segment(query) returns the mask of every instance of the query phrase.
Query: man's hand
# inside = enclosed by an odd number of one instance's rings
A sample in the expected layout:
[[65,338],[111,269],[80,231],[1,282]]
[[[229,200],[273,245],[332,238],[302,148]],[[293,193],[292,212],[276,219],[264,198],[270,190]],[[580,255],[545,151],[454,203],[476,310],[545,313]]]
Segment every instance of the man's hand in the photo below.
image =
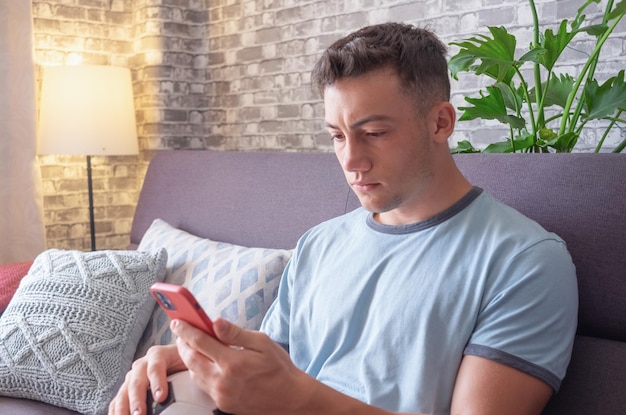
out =
[[242,329],[222,319],[214,321],[214,330],[219,341],[209,337],[205,333],[182,321],[176,320],[172,322],[171,328],[178,337],[177,344],[180,356],[195,383],[211,396],[221,410],[239,415],[264,413],[279,414],[293,414],[306,407],[310,398],[311,388],[306,385],[315,381],[294,366],[285,350],[263,333]]
[[174,373],[185,369],[175,345],[157,346],[150,348],[145,356],[135,361],[131,369],[127,374],[124,382],[113,401],[109,404],[109,415],[146,415],[146,393],[150,390],[155,400],[161,403],[166,397],[168,392],[167,379],[168,374]]
[[[182,321],[174,320],[170,326],[178,338],[176,345],[152,347],[145,357],[136,361],[116,397],[109,406],[109,415],[146,415],[146,393],[150,389],[155,400],[161,402],[167,395],[167,374],[189,369],[192,380],[214,400],[222,411],[242,415],[264,413],[276,415],[287,414],[348,413],[371,414],[390,414],[379,408],[372,407],[340,393],[320,383],[294,366],[286,352],[263,333],[245,330],[219,318],[213,325],[218,340]],[[452,414],[472,413],[497,414],[503,413],[538,414],[551,395],[551,388],[537,379],[501,364],[473,356],[465,356],[459,372],[452,402]]]

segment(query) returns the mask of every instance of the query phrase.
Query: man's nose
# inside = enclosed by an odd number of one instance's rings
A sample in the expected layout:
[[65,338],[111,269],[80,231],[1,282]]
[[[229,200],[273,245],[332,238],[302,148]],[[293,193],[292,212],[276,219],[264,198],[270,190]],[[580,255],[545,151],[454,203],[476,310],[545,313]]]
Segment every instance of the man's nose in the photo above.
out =
[[341,160],[342,158],[342,164],[345,171],[356,172],[361,172],[369,170],[371,167],[371,163],[367,154],[364,143],[363,143],[357,138],[346,137],[342,151]]

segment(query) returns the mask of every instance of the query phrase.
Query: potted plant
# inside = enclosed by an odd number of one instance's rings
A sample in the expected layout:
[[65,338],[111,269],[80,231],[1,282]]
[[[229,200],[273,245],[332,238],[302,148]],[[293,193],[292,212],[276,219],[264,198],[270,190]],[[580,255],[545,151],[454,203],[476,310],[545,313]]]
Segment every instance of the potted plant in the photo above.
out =
[[[595,120],[605,120],[606,126],[595,150],[599,152],[609,132],[618,125],[626,124],[626,86],[623,69],[602,83],[594,79],[599,57],[604,44],[626,12],[626,0],[621,0],[615,5],[613,0],[608,0],[603,15],[602,21],[597,24],[586,24],[585,10],[593,3],[600,3],[600,0],[586,0],[572,21],[563,20],[555,32],[549,28],[541,32],[535,1],[529,0],[533,21],[533,40],[525,54],[519,57],[514,56],[518,40],[503,27],[487,27],[491,35],[481,35],[450,44],[460,47],[459,52],[450,59],[449,68],[452,76],[456,79],[458,74],[463,71],[490,78],[494,82],[479,93],[479,97],[465,97],[470,106],[458,107],[462,112],[460,120],[486,119],[497,120],[509,127],[510,136],[503,141],[488,145],[482,152],[572,152],[586,125]],[[564,50],[572,45],[572,41],[582,33],[595,37],[595,43],[578,75],[557,73],[555,69]],[[468,141],[460,141],[453,153],[478,152]],[[612,151],[621,152],[626,146],[626,138]],[[531,65],[531,75],[522,67]]]

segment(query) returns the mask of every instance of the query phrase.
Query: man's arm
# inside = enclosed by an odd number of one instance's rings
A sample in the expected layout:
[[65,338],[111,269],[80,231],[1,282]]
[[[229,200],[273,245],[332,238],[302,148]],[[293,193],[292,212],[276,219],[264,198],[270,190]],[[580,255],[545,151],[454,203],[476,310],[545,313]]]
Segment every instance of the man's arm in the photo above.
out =
[[[195,382],[207,392],[223,410],[243,415],[248,413],[297,414],[341,414],[386,415],[390,412],[366,404],[343,394],[323,384],[296,368],[285,351],[264,334],[244,330],[219,319],[215,327],[220,340],[237,347],[228,347],[189,325],[180,322],[172,328],[179,337],[178,351],[173,347],[152,348],[146,357],[136,361],[108,412],[115,415],[145,414],[145,402],[146,390],[151,389],[157,401],[161,401],[166,395],[166,373],[189,368]],[[539,414],[553,392],[547,384],[531,376],[499,363],[480,357],[468,355],[464,357],[458,373],[453,397],[451,414],[455,415],[470,414],[492,415],[509,414],[532,415]]]
[[551,387],[541,380],[511,367],[485,358],[471,355],[466,355],[463,359],[456,380],[452,402],[451,414],[481,414],[485,415],[492,414],[523,415],[540,414],[553,392]]
[[[457,377],[450,414],[455,415],[475,414],[482,415],[539,415],[542,411],[552,394],[552,388],[543,381],[505,365],[485,358],[469,355],[464,358]],[[320,395],[314,398],[314,402],[321,403],[318,408],[313,404],[311,413],[340,414],[352,413],[357,414],[390,414],[390,412],[368,406],[358,401],[350,402],[344,401],[345,397],[338,392],[327,387],[316,389]],[[345,406],[339,406],[339,402],[344,402]]]
[[[227,348],[221,343],[209,338],[202,332],[182,322],[173,325],[173,331],[179,336],[178,347],[182,360],[192,373],[192,377],[216,402],[222,410],[242,415],[250,413],[292,414],[345,414],[382,415],[390,412],[366,404],[343,394],[321,383],[295,367],[286,352],[263,333],[244,330],[223,320],[217,320],[215,326],[216,334],[221,341],[233,346]],[[484,358],[469,355],[464,357],[457,378],[452,403],[452,414],[468,414],[495,415],[508,414],[532,415],[539,414],[551,395],[553,389],[542,381],[517,370]]]

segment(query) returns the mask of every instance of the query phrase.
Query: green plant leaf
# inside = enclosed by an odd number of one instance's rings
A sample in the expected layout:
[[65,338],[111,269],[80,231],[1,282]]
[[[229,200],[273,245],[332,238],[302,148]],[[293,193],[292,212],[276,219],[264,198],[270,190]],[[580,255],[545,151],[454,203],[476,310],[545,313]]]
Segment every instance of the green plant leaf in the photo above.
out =
[[[494,119],[511,127],[512,134],[523,133],[523,137],[514,136],[515,140],[491,144],[482,152],[535,151],[572,151],[586,123],[591,119],[603,119],[612,121],[607,130],[611,130],[617,121],[625,123],[614,111],[626,109],[626,84],[624,80],[624,70],[601,85],[593,79],[601,49],[619,22],[626,14],[626,0],[580,0],[581,5],[573,19],[561,21],[557,29],[541,29],[534,5],[534,0],[529,0],[534,12],[533,18],[534,40],[519,60],[515,60],[516,39],[503,27],[488,27],[491,36],[479,35],[459,43],[450,43],[460,47],[459,53],[450,60],[450,70],[454,78],[461,70],[493,78],[496,82],[480,93],[480,98],[465,98],[470,106],[458,108],[464,112],[459,120]],[[581,31],[598,39],[577,77],[569,74],[557,75],[552,72],[566,48],[574,48],[573,39]],[[586,22],[585,10],[593,3],[605,9],[601,24],[582,25]],[[531,89],[520,69],[527,62],[533,63],[535,87]],[[545,128],[548,123],[560,121],[558,132]],[[544,68],[548,70],[549,78],[544,81],[541,76]],[[563,111],[553,108],[548,112],[544,112],[546,107],[562,107]],[[626,139],[619,147],[619,151],[626,147]],[[513,80],[519,80],[518,88]],[[598,13],[595,7],[592,13]]]
[[511,110],[516,111],[522,106],[523,102],[523,93],[522,89],[516,89],[511,85],[503,82],[499,82],[494,84],[495,87],[499,89],[502,94],[504,105]]
[[613,10],[609,13],[608,20],[614,20],[614,19],[623,17],[626,13],[626,0],[620,0]]
[[560,25],[556,35],[553,33],[552,29],[546,29],[540,46],[546,51],[538,57],[540,62],[547,70],[552,70],[564,49],[565,49],[575,35],[577,29],[571,32],[568,31],[567,20],[563,20]]
[[[506,140],[501,142],[493,143],[487,146],[483,151],[485,153],[511,153],[514,151],[513,146],[510,140]],[[515,139],[513,143],[515,147],[515,152],[526,152],[534,146],[534,138],[529,134],[519,139]]]
[[585,19],[584,11],[593,3],[600,4],[602,0],[587,0],[577,11],[577,13],[575,17],[572,22],[572,28],[573,30],[577,30]]
[[540,62],[546,69],[551,70],[554,66],[562,52],[569,42],[569,38],[567,30],[567,21],[563,19],[556,36],[551,29],[547,29],[544,34],[542,39],[541,46],[545,51],[543,55],[540,58]]
[[485,153],[509,153],[513,152],[513,149],[511,145],[510,141],[501,141],[503,142],[498,142],[490,144],[482,151]]
[[577,13],[577,17],[583,14],[585,9],[592,3],[594,3],[599,4],[601,0],[588,0],[578,9]]
[[[545,82],[542,87],[545,92],[544,95],[544,107],[549,107],[555,105],[564,108],[567,101],[568,97],[572,90],[575,82],[575,80],[570,74],[565,74],[557,75],[553,73],[549,80],[547,88],[546,89]],[[531,100],[535,101],[535,87],[530,92],[530,96]]]
[[471,71],[472,66],[476,59],[474,55],[465,50],[461,50],[461,51],[451,58],[448,63],[448,67],[452,76],[456,80],[458,80],[458,73],[465,71]]
[[542,58],[544,54],[545,56],[546,51],[544,48],[538,47],[531,50],[526,53],[521,57],[517,60],[521,63],[527,62],[538,63],[542,63]]
[[560,136],[556,137],[551,140],[546,142],[546,145],[553,148],[558,152],[571,152],[578,140],[578,134],[574,132],[568,132]]
[[465,100],[474,106],[470,107],[459,107],[459,110],[465,111],[459,119],[461,121],[470,120],[478,118],[487,119],[495,119],[516,129],[522,129],[525,125],[525,119],[507,113],[507,109],[502,92],[499,88],[492,86],[487,86],[487,95],[480,91],[481,98],[476,98],[466,97]]
[[598,37],[604,34],[604,32],[608,29],[608,25],[604,24],[595,24],[597,25],[592,25],[584,27],[579,30],[581,32],[585,32],[592,36]]
[[457,147],[451,149],[450,152],[453,154],[461,154],[476,153],[480,153],[480,150],[476,149],[468,140],[462,140],[457,143]]
[[[484,74],[495,80],[498,83],[511,84],[512,80],[515,75],[515,71],[511,65],[505,74],[501,76],[499,72],[500,67],[495,65],[485,69],[485,73]],[[503,79],[498,78],[500,77]]]
[[539,139],[537,144],[541,146],[548,146],[550,142],[554,141],[555,142],[558,137],[557,133],[553,130],[549,128],[543,128],[539,130]]
[[[482,35],[478,35],[462,42],[453,42],[450,44],[458,46],[462,49],[450,59],[449,65],[452,75],[456,78],[456,74],[461,71],[471,70],[477,75],[485,74],[499,81],[503,81],[511,76],[511,69],[516,62],[514,56],[516,45],[516,38],[512,35],[508,33],[504,27],[487,27],[493,37]],[[475,61],[480,61],[480,63],[474,66]]]
[[618,75],[609,79],[600,86],[596,80],[589,81],[585,86],[584,91],[584,107],[587,119],[599,119],[613,115],[617,109],[626,109],[626,84],[624,81],[624,70],[621,70]]
[[539,138],[536,144],[544,148],[550,147],[555,149],[558,152],[571,152],[578,139],[578,135],[574,132],[569,132],[564,134],[560,136],[553,130],[548,128],[544,128],[539,131]]

